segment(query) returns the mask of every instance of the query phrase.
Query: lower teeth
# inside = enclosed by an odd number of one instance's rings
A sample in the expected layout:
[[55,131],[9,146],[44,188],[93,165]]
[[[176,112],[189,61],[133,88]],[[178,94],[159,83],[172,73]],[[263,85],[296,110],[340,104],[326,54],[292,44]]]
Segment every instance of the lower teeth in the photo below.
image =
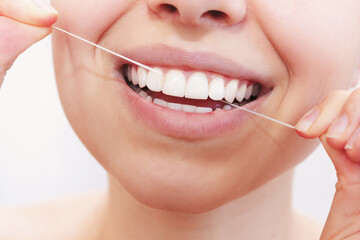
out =
[[[141,90],[141,91],[137,93],[143,98],[150,102],[152,102],[157,105],[168,108],[174,110],[187,112],[192,113],[209,113],[218,110],[222,108],[216,108],[214,111],[212,108],[208,107],[200,107],[191,105],[175,103],[168,102],[162,99],[157,98],[153,98],[146,93],[146,92]],[[230,110],[235,108],[229,105],[225,105],[222,110]]]

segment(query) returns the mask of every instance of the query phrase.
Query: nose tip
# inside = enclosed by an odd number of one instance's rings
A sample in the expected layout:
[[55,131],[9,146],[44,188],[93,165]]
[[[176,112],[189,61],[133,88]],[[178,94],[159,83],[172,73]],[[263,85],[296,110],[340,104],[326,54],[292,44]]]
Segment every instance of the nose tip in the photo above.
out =
[[236,0],[238,1],[230,0],[147,0],[149,8],[157,15],[163,18],[170,18],[183,24],[197,25],[202,24],[224,25],[231,26],[236,24],[242,21],[246,14],[246,4],[245,0]]

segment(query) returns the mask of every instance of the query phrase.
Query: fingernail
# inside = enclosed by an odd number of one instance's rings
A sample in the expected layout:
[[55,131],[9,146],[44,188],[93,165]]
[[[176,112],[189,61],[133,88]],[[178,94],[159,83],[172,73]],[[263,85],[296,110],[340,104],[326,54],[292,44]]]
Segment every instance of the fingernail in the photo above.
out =
[[43,10],[47,11],[51,13],[55,13],[58,14],[57,10],[54,8],[47,2],[43,0],[32,0],[32,1],[37,7],[42,9]]
[[346,150],[350,150],[354,148],[355,143],[360,133],[360,126],[354,133],[349,140],[345,147]]
[[336,121],[330,128],[328,131],[328,133],[327,137],[330,138],[340,138],[344,133],[347,128],[347,127],[349,123],[349,119],[347,115],[345,114],[344,114],[340,116]]
[[296,129],[302,132],[304,132],[308,131],[315,121],[319,115],[319,109],[316,107],[310,111],[299,121],[295,127],[296,127]]

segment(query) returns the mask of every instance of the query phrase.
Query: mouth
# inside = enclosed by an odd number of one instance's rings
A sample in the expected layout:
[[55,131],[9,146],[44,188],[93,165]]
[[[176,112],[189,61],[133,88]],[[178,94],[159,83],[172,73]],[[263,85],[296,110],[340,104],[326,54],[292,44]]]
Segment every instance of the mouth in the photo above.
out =
[[127,85],[136,93],[147,101],[169,109],[191,113],[197,113],[201,114],[224,110],[231,110],[236,108],[219,101],[222,100],[238,106],[243,106],[254,101],[260,96],[265,94],[269,91],[263,88],[261,84],[254,81],[236,79],[209,72],[201,71],[184,71],[179,69],[160,67],[153,67],[158,72],[153,72],[137,66],[129,64],[124,64],[121,68],[120,72],[124,78]]
[[230,131],[248,122],[249,114],[237,108],[232,107],[221,100],[255,111],[261,112],[261,107],[271,94],[274,85],[271,77],[260,76],[257,71],[252,71],[227,59],[217,55],[189,52],[160,45],[137,49],[122,53],[130,58],[152,67],[158,72],[149,71],[141,67],[116,59],[115,70],[124,93],[126,105],[135,118],[152,129],[165,135],[177,138],[194,139],[201,139],[218,136],[223,133]]

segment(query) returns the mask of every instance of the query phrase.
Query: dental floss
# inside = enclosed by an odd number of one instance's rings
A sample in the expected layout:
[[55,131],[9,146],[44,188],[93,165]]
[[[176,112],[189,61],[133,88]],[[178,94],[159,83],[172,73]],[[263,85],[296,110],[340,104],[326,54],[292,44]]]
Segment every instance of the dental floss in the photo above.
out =
[[[52,28],[62,32],[80,40],[85,42],[102,50],[114,55],[134,64],[144,68],[150,71],[156,72],[156,73],[160,74],[160,72],[136,61],[121,55],[117,53],[89,41],[69,32],[60,28],[56,27],[52,27]],[[219,100],[222,102],[229,105],[240,109],[247,112],[266,119],[291,129],[295,129],[295,127],[291,125],[264,115],[236,105],[225,101],[223,100]]]
[[73,37],[85,42],[98,48],[109,53],[121,58],[127,61],[151,71],[155,72],[159,74],[161,73],[159,71],[149,67],[136,61],[121,55],[117,53],[105,48],[101,46],[91,42],[76,35],[62,29],[57,27],[52,27],[52,28],[67,34]]
[[219,100],[224,103],[240,109],[247,112],[251,113],[255,115],[266,119],[279,124],[289,128],[291,129],[295,129],[295,126],[293,126],[289,124],[283,122],[267,116],[253,111],[240,106],[238,106],[234,104],[227,102],[223,100]]

